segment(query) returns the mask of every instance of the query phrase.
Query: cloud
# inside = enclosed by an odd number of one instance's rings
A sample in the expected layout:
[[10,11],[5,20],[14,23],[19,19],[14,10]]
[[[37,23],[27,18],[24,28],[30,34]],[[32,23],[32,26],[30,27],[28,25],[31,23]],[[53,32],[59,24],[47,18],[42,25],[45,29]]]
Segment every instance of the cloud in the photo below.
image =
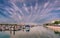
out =
[[59,18],[60,14],[60,1],[58,0],[7,0],[3,1],[5,0],[0,0],[0,15],[1,19],[0,20],[0,24],[1,22],[4,23],[2,22],[9,23],[15,23],[25,22],[28,23],[26,22],[31,23],[33,22],[34,23],[44,23],[50,20],[52,20],[56,18],[57,19],[59,19],[60,17]]

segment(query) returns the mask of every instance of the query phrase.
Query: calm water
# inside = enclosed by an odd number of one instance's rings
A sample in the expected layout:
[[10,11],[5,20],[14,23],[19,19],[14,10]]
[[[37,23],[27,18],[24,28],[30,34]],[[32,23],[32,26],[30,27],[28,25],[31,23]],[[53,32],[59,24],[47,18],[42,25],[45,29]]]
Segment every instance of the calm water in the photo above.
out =
[[10,38],[10,35],[8,33],[4,32],[0,32],[0,38]]
[[34,27],[30,29],[30,32],[22,31],[18,31],[17,30],[16,35],[11,35],[7,32],[0,32],[0,38],[60,38],[60,35],[59,34],[55,34],[54,31],[48,29],[43,27],[44,26],[37,26],[39,27]]

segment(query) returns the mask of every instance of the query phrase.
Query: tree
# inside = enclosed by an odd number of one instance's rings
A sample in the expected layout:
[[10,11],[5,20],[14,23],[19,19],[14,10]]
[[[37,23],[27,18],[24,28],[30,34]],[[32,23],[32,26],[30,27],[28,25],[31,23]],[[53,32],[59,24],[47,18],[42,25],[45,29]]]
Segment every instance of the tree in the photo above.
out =
[[52,24],[60,24],[60,21],[56,21]]

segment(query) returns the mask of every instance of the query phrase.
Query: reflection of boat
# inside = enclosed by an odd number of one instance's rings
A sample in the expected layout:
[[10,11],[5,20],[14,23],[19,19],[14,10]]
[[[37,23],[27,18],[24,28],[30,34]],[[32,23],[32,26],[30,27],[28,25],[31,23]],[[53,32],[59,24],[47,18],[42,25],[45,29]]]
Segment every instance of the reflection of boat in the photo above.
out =
[[30,31],[30,27],[31,26],[27,25],[25,27],[26,32],[29,32]]
[[14,34],[14,36],[16,31],[19,31],[24,30],[22,31],[26,30],[26,32],[28,32],[31,30],[29,29],[35,26],[33,25],[23,25],[11,24],[0,24],[0,29],[1,33],[3,31],[9,31],[11,33],[9,34]]
[[[20,29],[20,26],[17,27],[17,25],[0,25],[0,30],[2,32],[2,31],[10,31],[10,34],[12,34],[13,33],[15,35],[15,31],[20,31],[21,29]],[[17,28],[16,28],[17,27]],[[18,27],[19,27],[19,28]]]

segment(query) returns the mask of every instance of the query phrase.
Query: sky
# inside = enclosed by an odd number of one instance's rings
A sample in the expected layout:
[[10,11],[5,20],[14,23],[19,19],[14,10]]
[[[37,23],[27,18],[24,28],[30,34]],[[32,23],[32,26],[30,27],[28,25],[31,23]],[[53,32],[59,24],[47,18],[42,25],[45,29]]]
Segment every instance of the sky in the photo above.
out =
[[0,23],[32,23],[41,24],[49,22],[55,20],[60,20],[60,0],[0,0]]

